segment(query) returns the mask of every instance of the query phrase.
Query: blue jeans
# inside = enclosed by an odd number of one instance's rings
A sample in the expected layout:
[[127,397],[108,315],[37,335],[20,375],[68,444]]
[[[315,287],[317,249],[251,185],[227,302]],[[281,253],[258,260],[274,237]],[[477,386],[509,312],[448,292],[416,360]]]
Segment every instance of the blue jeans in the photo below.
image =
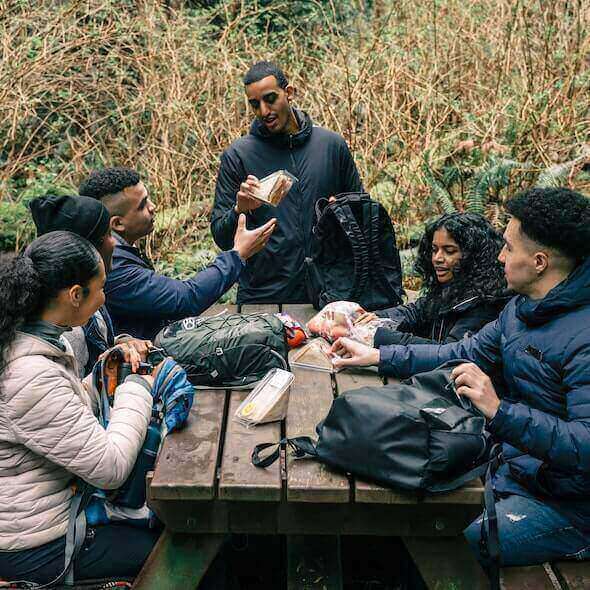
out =
[[[590,533],[583,532],[573,526],[570,521],[553,508],[534,499],[515,495],[511,495],[496,502],[501,560],[502,566],[516,566],[540,564],[544,562],[562,559],[584,560],[590,558]],[[480,546],[482,515],[463,532],[476,556],[484,568],[489,565],[489,560],[482,554]],[[485,524],[487,533],[487,519]]]

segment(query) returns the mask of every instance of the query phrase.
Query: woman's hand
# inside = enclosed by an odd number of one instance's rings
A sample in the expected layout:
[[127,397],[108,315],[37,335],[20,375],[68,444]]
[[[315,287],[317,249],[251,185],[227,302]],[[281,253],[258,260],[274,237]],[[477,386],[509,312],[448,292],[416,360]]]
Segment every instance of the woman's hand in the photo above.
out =
[[367,312],[365,311],[352,323],[355,325],[359,325],[366,324],[374,320],[378,319],[378,317],[375,313],[371,312]]
[[337,368],[348,366],[370,366],[379,364],[380,357],[379,350],[346,337],[341,337],[333,344],[330,351],[333,356],[333,365]]
[[131,364],[133,374],[138,370],[139,364],[142,360],[141,356],[134,346],[130,345],[129,342],[120,342],[114,347],[103,352],[98,358],[98,360],[101,360],[107,356],[112,350],[116,349],[120,350],[123,355],[123,361]]
[[486,418],[491,419],[494,417],[500,405],[500,400],[497,395],[490,379],[479,367],[472,363],[464,363],[454,368],[452,372],[452,377],[454,381],[457,393],[469,398],[476,407],[483,413]]

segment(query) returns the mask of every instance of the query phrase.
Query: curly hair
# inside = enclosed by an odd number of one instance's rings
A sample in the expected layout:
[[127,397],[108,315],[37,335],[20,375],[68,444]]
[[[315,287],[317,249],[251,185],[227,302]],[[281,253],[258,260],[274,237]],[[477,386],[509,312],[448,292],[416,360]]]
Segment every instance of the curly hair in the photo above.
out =
[[134,170],[121,167],[112,167],[93,171],[81,184],[79,188],[79,194],[97,199],[102,199],[107,196],[113,195],[120,192],[125,188],[137,185],[140,181],[140,175]]
[[531,239],[539,244],[555,249],[563,255],[572,260],[579,262],[590,256],[590,199],[581,194],[566,188],[534,188],[522,192],[507,202],[506,207],[507,212],[520,221],[522,232]]
[[30,320],[38,318],[43,311],[62,289],[77,285],[86,287],[89,281],[99,273],[100,256],[96,249],[84,238],[73,233],[64,231],[55,231],[43,235],[35,240],[19,255],[0,259],[0,324],[0,376],[5,368],[6,356],[20,326]]
[[[451,213],[442,216],[428,225],[418,247],[418,252],[415,268],[418,275],[422,278],[427,302],[427,315],[433,319],[440,309],[453,306],[471,297],[478,296],[490,300],[500,297],[506,289],[506,284],[503,267],[498,260],[498,256],[503,246],[503,238],[483,216],[472,213]],[[435,231],[445,228],[460,248],[462,256],[460,262],[453,272],[453,280],[446,285],[439,284],[432,262],[432,244]]]

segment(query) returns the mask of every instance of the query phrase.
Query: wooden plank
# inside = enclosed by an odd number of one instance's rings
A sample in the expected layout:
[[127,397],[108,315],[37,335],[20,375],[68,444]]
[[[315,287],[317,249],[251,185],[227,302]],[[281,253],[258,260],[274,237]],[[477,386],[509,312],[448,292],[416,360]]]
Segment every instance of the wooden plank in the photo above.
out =
[[423,579],[429,590],[489,590],[489,580],[470,549],[462,534],[451,538],[430,538],[404,537],[403,540]]
[[[288,439],[298,436],[309,436],[316,438],[315,428],[318,422],[326,416],[333,400],[331,375],[326,373],[294,367],[295,380],[291,389],[289,407],[286,423],[286,431]],[[350,493],[349,481],[346,476],[313,459],[296,459],[288,450],[287,455],[287,498],[289,502],[322,502],[345,503],[349,501]]]
[[313,307],[311,304],[285,304],[282,309],[284,313],[288,313],[293,319],[297,320],[305,327],[306,323],[318,312]]
[[586,590],[590,589],[590,562],[570,561],[562,561],[553,564],[553,570],[565,590]]
[[288,579],[287,590],[342,590],[343,585],[341,561],[340,540],[339,536],[319,536],[302,535],[300,536],[287,536]]
[[215,304],[210,307],[201,313],[199,317],[210,317],[224,313],[229,314],[238,312],[238,306],[229,304]]
[[[463,487],[447,494],[429,495],[423,498],[409,492],[402,492],[383,487],[376,484],[355,478],[355,501],[362,503],[395,504],[430,503],[455,504],[470,504],[481,505],[483,497],[483,486],[479,480],[475,480]],[[378,376],[370,374],[355,374],[344,371],[336,374],[337,391],[340,395],[345,391],[365,386],[380,386],[381,382]]]
[[[556,590],[560,590],[560,585],[555,586],[543,565],[533,565],[535,566],[515,567],[510,567],[502,568],[500,575],[500,586],[501,590]],[[588,588],[588,586],[583,586],[582,588]]]
[[202,535],[196,536],[173,533],[165,531],[160,538],[132,586],[133,590],[184,590],[196,588],[213,560],[217,554],[225,538],[223,535]]
[[151,483],[150,498],[159,500],[166,499],[211,499],[215,496],[216,470],[218,461],[226,396],[226,392],[218,390],[197,390],[187,423],[183,429],[169,434],[164,441]]
[[277,304],[265,303],[267,304],[247,304],[241,305],[239,309],[240,313],[246,314],[257,313],[277,313],[279,310],[279,305]]
[[282,492],[281,467],[280,460],[267,468],[257,468],[251,464],[251,452],[258,443],[279,442],[281,438],[280,423],[276,422],[248,428],[237,422],[233,418],[238,407],[251,391],[245,391],[232,391],[230,395],[229,411],[227,417],[225,440],[220,471],[219,492],[219,498],[225,500],[268,501],[280,501]]

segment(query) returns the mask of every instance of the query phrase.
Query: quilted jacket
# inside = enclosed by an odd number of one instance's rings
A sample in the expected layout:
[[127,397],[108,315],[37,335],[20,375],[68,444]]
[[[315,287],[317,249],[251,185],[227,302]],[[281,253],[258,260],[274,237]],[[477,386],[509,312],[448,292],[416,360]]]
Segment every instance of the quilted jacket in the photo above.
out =
[[497,413],[488,424],[488,429],[503,445],[504,463],[495,474],[494,485],[497,492],[535,497],[554,506],[565,514],[579,528],[590,530],[590,501],[587,494],[590,489],[590,258],[539,301],[518,295],[509,302],[497,320],[488,324],[473,337],[445,345],[384,346],[380,348],[380,372],[401,378],[434,368],[447,360],[463,358],[472,361],[488,374],[501,367],[507,389]]
[[69,506],[73,495],[73,482],[76,476],[99,488],[112,489],[119,487],[128,477],[145,436],[152,406],[152,398],[146,382],[136,376],[131,377],[117,388],[110,422],[106,430],[101,427],[94,413],[97,409],[97,398],[94,392],[89,393],[77,375],[77,366],[68,343],[65,352],[43,339],[19,332],[8,354],[8,364],[0,379],[0,550],[19,550],[36,547],[57,539],[66,533]]

